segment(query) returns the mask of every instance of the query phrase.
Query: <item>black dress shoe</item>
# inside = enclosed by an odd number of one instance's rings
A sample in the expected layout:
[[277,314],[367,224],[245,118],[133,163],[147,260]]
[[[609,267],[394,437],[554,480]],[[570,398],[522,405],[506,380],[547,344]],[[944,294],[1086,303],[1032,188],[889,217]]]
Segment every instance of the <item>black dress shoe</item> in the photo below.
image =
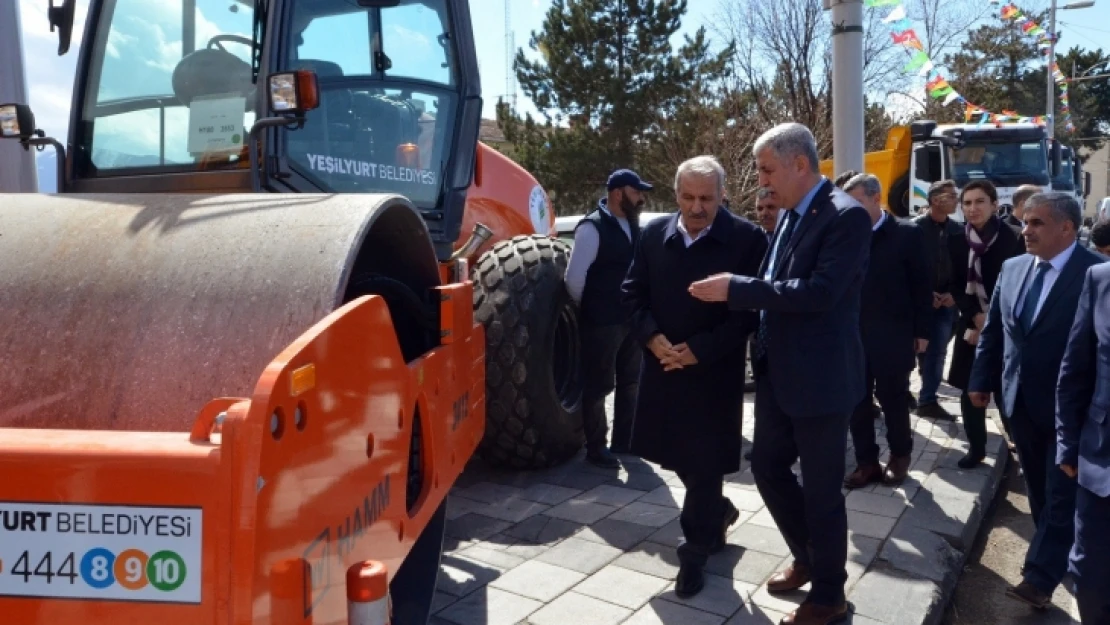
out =
[[694,564],[684,563],[681,566],[677,576],[675,588],[675,594],[681,598],[688,598],[694,596],[704,588],[705,581],[702,567]]
[[1045,609],[1051,600],[1051,596],[1045,594],[1026,581],[1023,581],[1016,586],[1008,587],[1006,593],[1007,596],[1027,604],[1036,609],[1041,610]]
[[611,453],[608,448],[600,448],[600,449],[588,451],[586,457],[587,461],[597,466],[605,468],[620,468],[621,464],[618,458]]
[[917,407],[915,412],[919,417],[932,418],[936,420],[954,421],[955,417],[938,403],[933,402],[926,404],[922,404]]
[[727,541],[727,536],[728,528],[738,520],[739,516],[739,510],[733,505],[731,501],[725,498],[725,510],[722,522],[722,527],[721,531],[709,548],[709,553],[714,554],[720,552],[724,547]]
[[970,452],[957,462],[957,464],[960,468],[967,469],[971,469],[979,465],[985,458],[985,453]]

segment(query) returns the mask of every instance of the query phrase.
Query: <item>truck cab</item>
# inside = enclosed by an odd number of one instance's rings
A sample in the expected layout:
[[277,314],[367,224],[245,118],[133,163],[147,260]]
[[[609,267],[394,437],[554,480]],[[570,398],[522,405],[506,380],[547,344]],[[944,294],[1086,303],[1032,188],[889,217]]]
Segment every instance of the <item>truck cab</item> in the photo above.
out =
[[[980,126],[976,124],[960,124],[938,125],[932,122],[916,122],[912,125],[913,147],[911,167],[911,212],[923,211],[927,205],[927,193],[930,185],[938,180],[953,179],[960,188],[972,180],[985,179],[993,183],[999,194],[1000,214],[1008,214],[1012,209],[1012,197],[1018,187],[1025,184],[1035,184],[1047,190],[1054,188],[1052,175],[1059,169],[1052,166],[1050,143],[1044,128],[1033,124],[1008,124],[1001,126]],[[962,210],[958,206],[954,219],[963,221]]]

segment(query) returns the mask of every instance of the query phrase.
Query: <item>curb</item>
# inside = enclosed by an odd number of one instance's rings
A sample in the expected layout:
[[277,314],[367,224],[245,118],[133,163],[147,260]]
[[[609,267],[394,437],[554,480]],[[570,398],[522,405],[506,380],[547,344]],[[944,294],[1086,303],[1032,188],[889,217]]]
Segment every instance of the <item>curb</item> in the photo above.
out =
[[988,434],[988,462],[993,453],[993,461],[969,471],[958,468],[955,463],[961,452],[949,449],[915,495],[881,548],[877,558],[851,590],[848,599],[854,607],[856,623],[896,625],[939,625],[954,595],[957,582],[1002,481],[1010,457],[1004,437],[996,434]]

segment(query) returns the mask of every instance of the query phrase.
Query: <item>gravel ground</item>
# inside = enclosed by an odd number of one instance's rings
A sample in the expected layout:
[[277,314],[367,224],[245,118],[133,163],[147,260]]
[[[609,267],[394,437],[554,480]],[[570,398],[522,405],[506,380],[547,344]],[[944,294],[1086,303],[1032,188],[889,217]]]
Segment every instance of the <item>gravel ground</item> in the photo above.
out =
[[945,614],[943,625],[1078,625],[1078,615],[1074,599],[1070,593],[1070,577],[1054,593],[1052,605],[1045,612],[1038,611],[1005,596],[1006,587],[1021,582],[1020,569],[1034,530],[1030,515],[1024,480],[1019,473],[1016,455],[1011,454],[1002,483],[988,519],[980,533],[957,585],[956,593]]

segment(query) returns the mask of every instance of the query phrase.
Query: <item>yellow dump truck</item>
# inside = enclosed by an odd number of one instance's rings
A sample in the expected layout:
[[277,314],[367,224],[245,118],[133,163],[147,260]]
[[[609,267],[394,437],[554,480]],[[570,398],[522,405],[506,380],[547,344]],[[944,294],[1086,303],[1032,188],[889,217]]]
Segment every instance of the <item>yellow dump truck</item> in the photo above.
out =
[[[879,151],[865,153],[864,171],[878,177],[884,191],[883,208],[899,216],[908,216],[909,198],[909,170],[913,144],[909,126],[894,126],[888,132],[885,148]],[[835,179],[841,172],[834,171],[833,159],[820,162],[820,171],[831,180]]]

